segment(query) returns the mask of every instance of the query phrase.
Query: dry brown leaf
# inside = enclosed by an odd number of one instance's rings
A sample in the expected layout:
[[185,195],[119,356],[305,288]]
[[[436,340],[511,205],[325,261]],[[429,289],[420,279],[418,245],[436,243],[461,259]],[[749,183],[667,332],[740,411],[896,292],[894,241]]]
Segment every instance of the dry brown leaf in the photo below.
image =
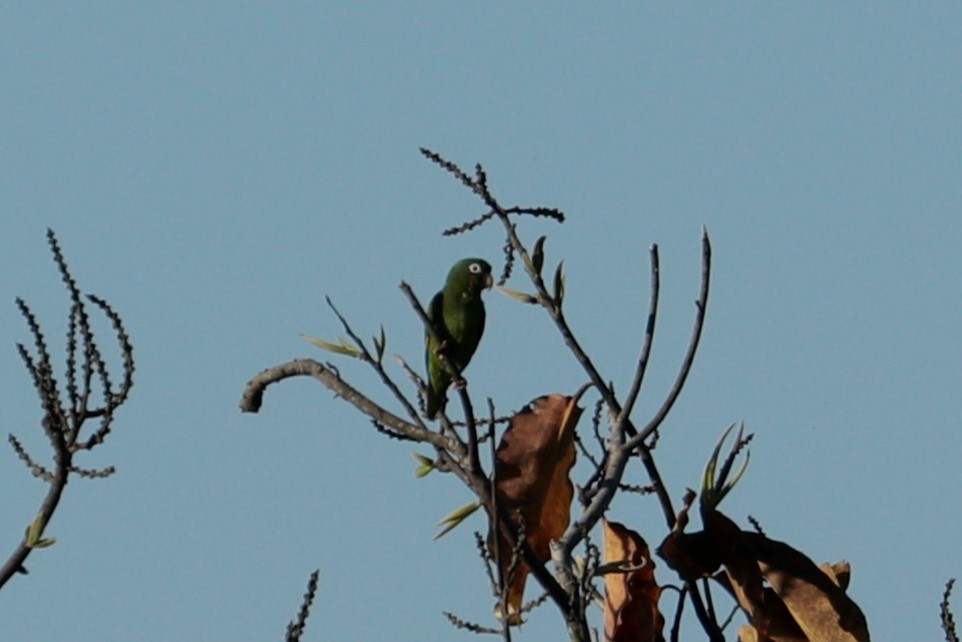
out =
[[[550,558],[550,541],[561,537],[569,522],[573,487],[568,476],[575,460],[574,429],[582,411],[573,397],[553,394],[538,398],[513,417],[503,436],[496,453],[495,480],[498,503],[516,520],[523,521],[527,543],[543,562]],[[528,569],[523,563],[518,563],[510,580],[507,602],[509,614],[519,612]],[[499,533],[497,550],[502,573],[508,576],[511,565],[512,549],[503,535]],[[489,546],[495,551],[493,539],[489,537]]]
[[742,637],[767,642],[807,642],[806,638],[786,607],[771,589],[764,587],[762,574],[755,559],[743,550],[745,533],[729,518],[717,510],[705,510],[703,516],[706,536],[717,542],[716,547],[719,559],[725,568],[725,586],[731,592],[749,617],[751,632],[739,630]]
[[870,638],[866,619],[857,604],[848,597],[835,578],[828,575],[816,566],[808,557],[785,543],[769,539],[757,534],[745,533],[743,540],[751,554],[756,560],[764,578],[785,605],[808,638],[820,642],[868,642]]
[[671,568],[679,573],[683,579],[690,580],[712,576],[730,555],[740,536],[741,532],[737,525],[717,511],[711,511],[702,517],[705,522],[705,530],[692,533],[686,533],[679,529],[675,529],[669,534],[658,548],[658,552],[666,561]]
[[687,581],[709,576],[722,565],[715,541],[704,531],[692,533],[687,533],[680,531],[672,531],[663,541],[657,549],[657,553],[666,561],[667,565]]
[[840,561],[833,564],[823,563],[820,568],[833,582],[843,590],[847,590],[850,581],[851,569],[850,564],[845,561]]
[[746,641],[750,639],[762,642],[809,642],[807,638],[784,604],[771,589],[763,586],[762,575],[757,563],[749,557],[735,557],[728,560],[724,571],[714,577],[732,593],[749,618],[751,625],[740,629],[740,636]]
[[605,565],[621,562],[628,568],[641,567],[624,573],[614,572],[605,575],[606,596],[605,615],[605,639],[609,642],[663,642],[664,618],[658,610],[660,588],[654,580],[654,564],[646,542],[640,535],[619,523],[603,520]]
[[[743,625],[738,628],[739,642],[784,642],[788,640],[794,640],[793,638],[775,637],[769,637],[763,634],[757,629],[750,625]],[[798,640],[802,642],[808,642],[806,638],[802,635]]]
[[861,610],[845,593],[850,575],[850,566],[845,562],[817,567],[809,558],[789,545],[755,533],[741,531],[735,523],[717,510],[703,510],[704,530],[695,533],[671,532],[657,551],[685,580],[710,575],[721,565],[725,571],[714,576],[736,599],[749,618],[751,626],[740,629],[739,635],[744,640],[780,642],[869,642],[868,625]]
[[865,617],[857,605],[845,593],[851,569],[845,562],[819,568],[805,555],[788,545],[756,533],[741,532],[737,543],[723,560],[728,581],[721,583],[731,591],[749,617],[759,640],[769,639],[775,642],[869,642],[869,634]]

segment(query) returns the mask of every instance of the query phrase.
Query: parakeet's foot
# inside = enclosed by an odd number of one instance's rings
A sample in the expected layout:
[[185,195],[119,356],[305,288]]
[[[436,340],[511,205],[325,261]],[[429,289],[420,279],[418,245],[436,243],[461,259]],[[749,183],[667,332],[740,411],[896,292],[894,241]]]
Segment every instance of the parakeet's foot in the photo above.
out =
[[452,388],[456,390],[461,390],[467,387],[467,381],[462,378],[461,381],[457,381],[452,384]]

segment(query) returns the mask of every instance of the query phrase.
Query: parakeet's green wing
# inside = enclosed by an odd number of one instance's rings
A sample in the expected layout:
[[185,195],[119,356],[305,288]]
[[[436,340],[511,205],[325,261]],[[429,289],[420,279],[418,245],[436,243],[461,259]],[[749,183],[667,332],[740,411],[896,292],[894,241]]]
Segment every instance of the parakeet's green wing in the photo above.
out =
[[445,307],[443,312],[445,325],[449,334],[454,340],[452,355],[461,369],[465,368],[470,361],[480,341],[485,325],[485,309],[479,295],[475,297],[464,301],[463,305]]
[[[434,418],[446,398],[446,391],[451,382],[450,376],[437,356],[438,344],[427,331],[425,337],[426,352],[425,360],[427,375],[426,413],[429,418]],[[433,298],[428,312],[432,323],[442,336],[442,340],[448,340],[445,334],[446,330],[443,323],[443,291],[436,294]]]

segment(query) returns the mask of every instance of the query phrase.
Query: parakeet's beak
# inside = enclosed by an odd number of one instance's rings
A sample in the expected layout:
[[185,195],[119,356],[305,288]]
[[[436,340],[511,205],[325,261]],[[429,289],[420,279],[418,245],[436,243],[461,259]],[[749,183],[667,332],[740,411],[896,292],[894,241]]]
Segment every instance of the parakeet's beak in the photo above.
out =
[[488,274],[485,279],[484,286],[485,289],[489,289],[493,286],[494,282],[493,276],[490,274]]

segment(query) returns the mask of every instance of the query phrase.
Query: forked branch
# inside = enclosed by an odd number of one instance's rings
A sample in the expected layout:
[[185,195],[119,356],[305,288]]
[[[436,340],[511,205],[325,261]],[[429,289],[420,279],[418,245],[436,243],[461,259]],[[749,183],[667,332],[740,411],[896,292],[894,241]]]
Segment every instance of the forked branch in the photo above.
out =
[[[54,540],[43,535],[58,506],[70,475],[93,479],[109,477],[114,471],[112,465],[96,471],[82,468],[73,464],[77,452],[91,450],[105,441],[111,431],[116,410],[126,401],[133,383],[134,362],[133,349],[121,318],[104,299],[91,295],[83,295],[72,275],[53,231],[48,229],[48,243],[71,302],[68,320],[65,378],[66,402],[54,374],[50,351],[36,316],[24,300],[17,298],[17,305],[33,338],[33,351],[21,343],[17,345],[19,353],[39,395],[42,410],[41,427],[51,444],[53,452],[51,467],[40,465],[16,436],[9,435],[8,442],[33,475],[48,483],[49,488],[23,539],[0,569],[0,588],[17,572],[25,572],[24,563],[34,549],[52,545]],[[107,365],[95,336],[87,308],[88,300],[110,320],[119,347],[122,362],[119,388],[114,386]],[[86,437],[83,432],[88,421],[98,420],[98,426]]]

